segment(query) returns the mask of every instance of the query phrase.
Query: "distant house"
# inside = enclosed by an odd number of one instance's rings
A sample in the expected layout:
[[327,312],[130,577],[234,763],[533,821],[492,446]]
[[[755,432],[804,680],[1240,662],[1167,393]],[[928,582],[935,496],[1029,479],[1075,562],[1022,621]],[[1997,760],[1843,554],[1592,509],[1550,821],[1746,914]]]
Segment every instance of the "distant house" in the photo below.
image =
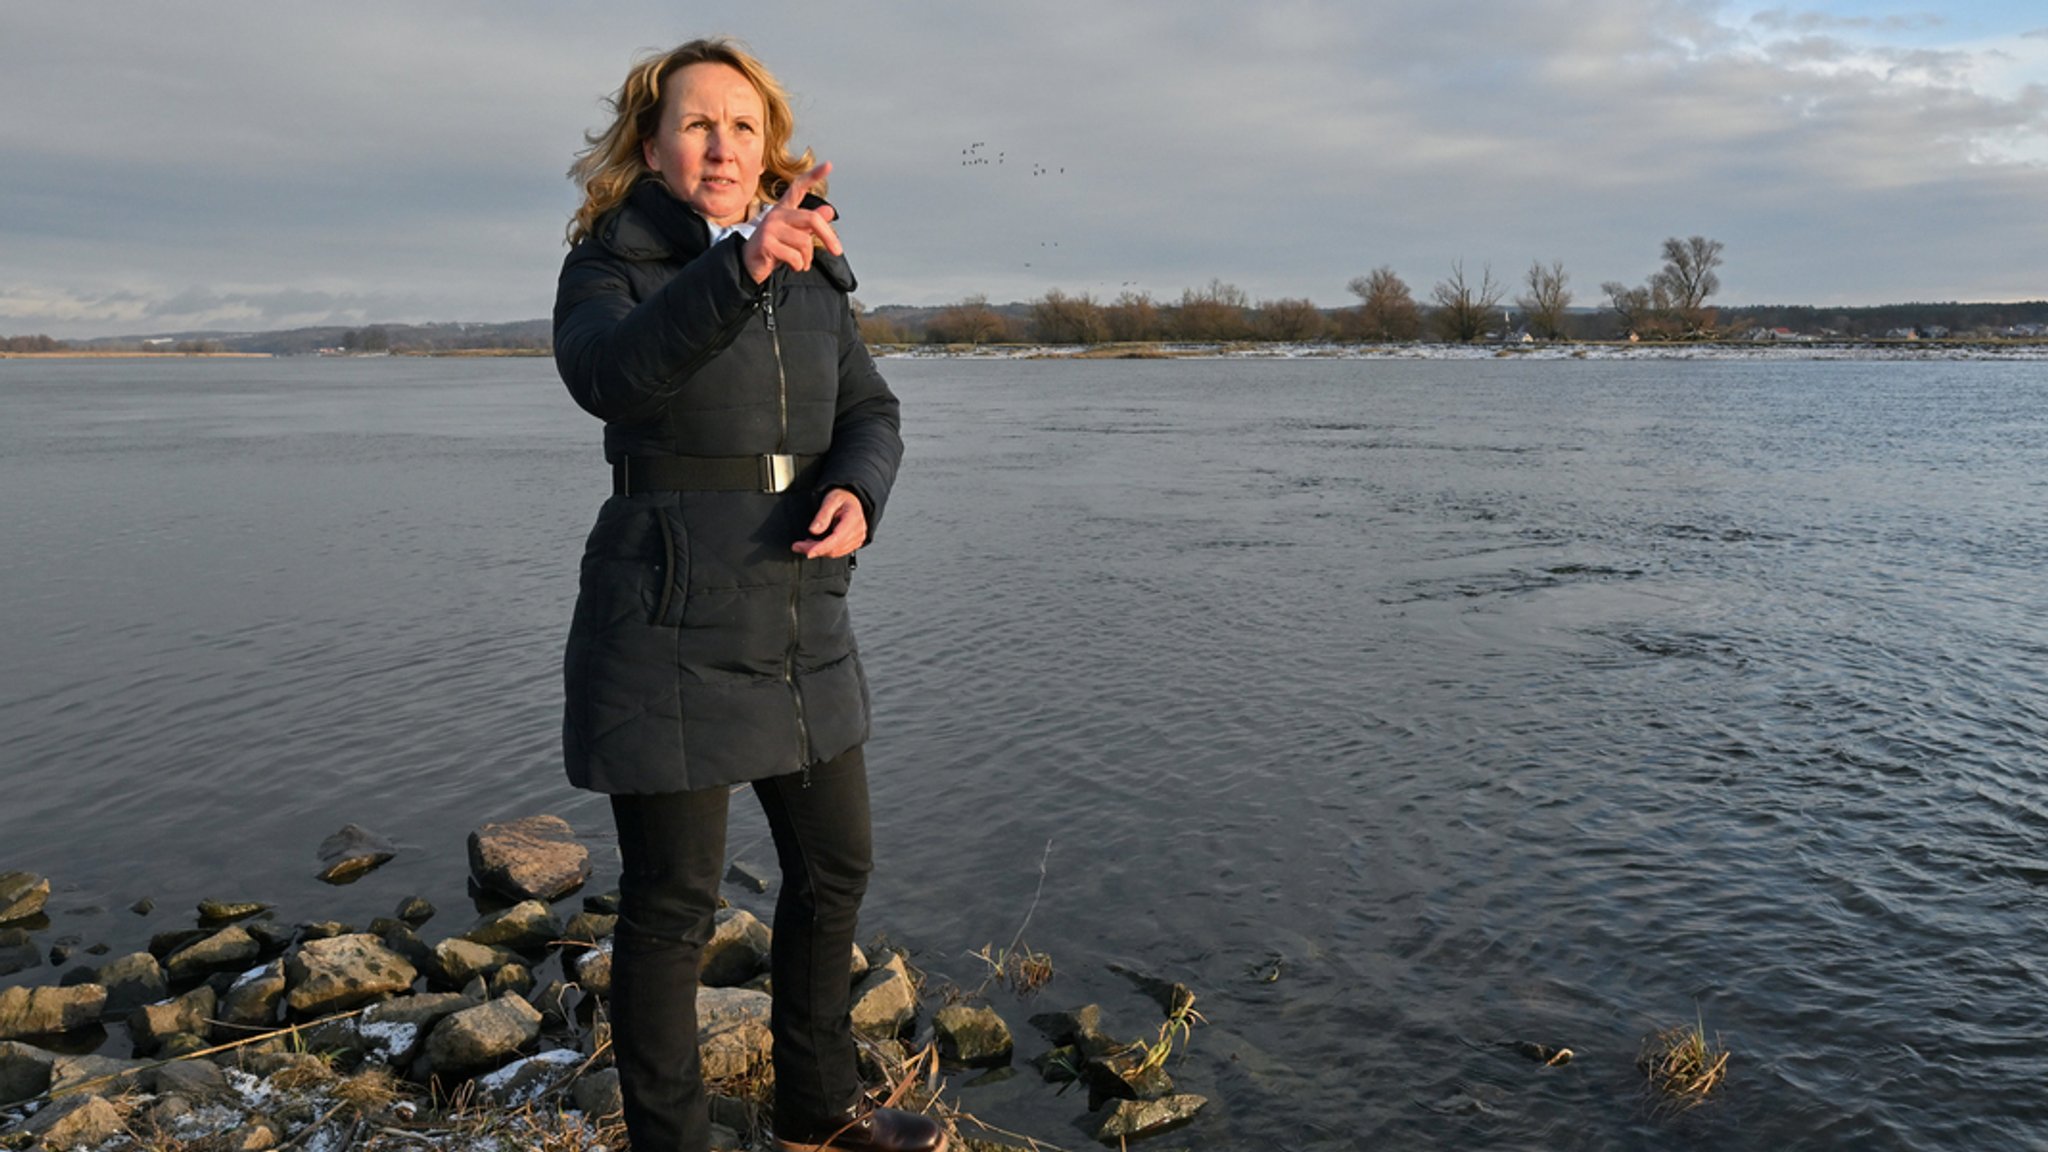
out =
[[1919,339],[1919,335],[1915,329],[1909,327],[1889,329],[1885,335],[1885,339],[1910,341]]

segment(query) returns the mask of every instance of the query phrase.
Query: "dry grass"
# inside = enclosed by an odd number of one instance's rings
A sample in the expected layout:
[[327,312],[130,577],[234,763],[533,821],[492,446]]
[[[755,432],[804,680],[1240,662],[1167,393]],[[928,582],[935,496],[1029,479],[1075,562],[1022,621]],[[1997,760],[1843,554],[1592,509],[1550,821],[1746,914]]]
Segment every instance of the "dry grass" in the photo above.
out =
[[1637,1064],[1647,1076],[1650,1088],[1657,1101],[1655,1108],[1661,1112],[1682,1112],[1701,1105],[1726,1082],[1730,1054],[1716,1036],[1710,1041],[1701,1022],[1696,1020],[1695,1024],[1674,1026],[1646,1038]]

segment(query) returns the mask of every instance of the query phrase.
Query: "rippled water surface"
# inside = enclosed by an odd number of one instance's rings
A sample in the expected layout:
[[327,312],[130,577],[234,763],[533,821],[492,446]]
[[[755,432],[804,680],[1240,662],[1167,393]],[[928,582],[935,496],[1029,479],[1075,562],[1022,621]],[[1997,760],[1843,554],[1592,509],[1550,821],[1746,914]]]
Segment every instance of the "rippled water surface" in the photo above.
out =
[[[1099,1000],[1116,1033],[1153,1031],[1158,1011],[1104,966],[1122,961],[1192,985],[1205,1018],[1175,1076],[1214,1104],[1172,1143],[1215,1148],[1491,1147],[2038,1148],[2048,1139],[2048,796],[2048,390],[2037,365],[1951,363],[895,362],[883,365],[905,400],[910,457],[854,596],[878,711],[873,765],[881,865],[864,923],[912,949],[935,981],[980,982],[968,949],[1025,933],[1059,973],[1030,1006],[996,994],[1030,1056],[1029,1012]],[[560,782],[558,659],[582,536],[606,490],[594,423],[572,408],[546,361],[0,362],[0,630],[0,867],[38,870],[58,884],[47,936],[134,949],[204,895],[271,899],[287,917],[368,920],[418,890],[445,909],[427,935],[463,925],[464,835],[483,820],[551,810],[573,821],[614,879],[606,808]],[[1647,1113],[1634,1063],[1642,1036],[1698,1017],[1735,1053],[1722,1100],[1676,1120]],[[960,1089],[962,1105],[992,1121],[1079,1148],[1086,1102],[1026,1074]],[[399,839],[402,855],[352,888],[317,885],[314,845],[349,820]],[[739,854],[770,865],[764,823],[741,802],[732,838]],[[1568,1044],[1579,1059],[1546,1070],[1499,1042]]]

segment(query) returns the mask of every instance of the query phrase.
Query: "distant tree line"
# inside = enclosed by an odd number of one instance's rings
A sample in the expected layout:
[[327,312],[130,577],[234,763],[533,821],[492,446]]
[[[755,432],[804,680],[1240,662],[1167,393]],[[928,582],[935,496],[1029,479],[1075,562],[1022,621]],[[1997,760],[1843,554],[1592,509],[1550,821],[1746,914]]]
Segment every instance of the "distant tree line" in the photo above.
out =
[[0,352],[19,353],[54,352],[65,349],[69,346],[46,335],[38,335],[0,337]]

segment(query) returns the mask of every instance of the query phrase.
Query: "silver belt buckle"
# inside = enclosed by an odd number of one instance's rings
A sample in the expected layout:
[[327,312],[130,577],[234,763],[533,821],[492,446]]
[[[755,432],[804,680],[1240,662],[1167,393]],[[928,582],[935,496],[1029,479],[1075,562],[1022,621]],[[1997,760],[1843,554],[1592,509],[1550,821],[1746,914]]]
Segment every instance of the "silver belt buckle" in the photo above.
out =
[[788,454],[766,454],[759,457],[762,488],[765,493],[780,493],[785,491],[795,482],[795,456]]

